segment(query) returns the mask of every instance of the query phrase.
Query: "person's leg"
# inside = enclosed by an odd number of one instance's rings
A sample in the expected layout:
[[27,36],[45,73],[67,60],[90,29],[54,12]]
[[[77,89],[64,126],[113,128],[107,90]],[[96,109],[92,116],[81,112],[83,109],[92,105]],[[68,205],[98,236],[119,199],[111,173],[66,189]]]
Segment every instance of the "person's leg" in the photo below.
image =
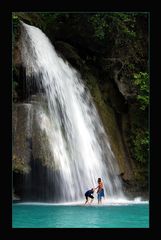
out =
[[98,205],[100,202],[100,194],[98,192]]
[[104,189],[102,189],[99,194],[100,200],[101,205],[102,203],[102,197],[104,197]]
[[88,197],[86,195],[86,200],[85,205],[88,201]]
[[91,195],[91,200],[90,205],[93,201],[94,197],[92,196]]

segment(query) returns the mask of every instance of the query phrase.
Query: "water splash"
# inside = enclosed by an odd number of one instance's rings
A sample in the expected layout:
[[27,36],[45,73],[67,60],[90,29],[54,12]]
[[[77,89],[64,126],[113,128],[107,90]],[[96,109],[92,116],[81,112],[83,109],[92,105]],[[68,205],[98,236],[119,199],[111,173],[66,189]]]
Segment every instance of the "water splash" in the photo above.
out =
[[55,182],[58,190],[55,193],[59,202],[77,201],[82,199],[86,190],[97,186],[97,178],[101,177],[104,183],[105,195],[115,198],[119,196],[123,197],[122,187],[118,177],[119,171],[116,160],[110,146],[109,140],[90,94],[83,82],[79,73],[60,57],[57,54],[53,46],[45,34],[39,29],[33,26],[28,25],[22,22],[21,47],[21,56],[23,64],[26,70],[27,82],[28,88],[32,88],[32,84],[31,79],[36,79],[36,84],[39,90],[39,93],[43,94],[46,99],[48,107],[48,111],[42,110],[39,115],[39,124],[48,137],[50,147],[52,154],[52,160],[57,167],[57,173],[50,174],[50,180]]
[[145,204],[149,204],[149,201],[147,200],[142,200],[142,198],[140,197],[137,198],[134,198],[133,200],[122,198],[115,199],[117,198],[111,199],[106,199],[102,202],[103,203],[98,205],[97,201],[92,202],[92,204],[88,204],[86,205],[85,206],[84,201],[67,202],[65,203],[53,203],[45,202],[47,203],[41,202],[20,202],[13,204],[16,205],[28,205],[45,206],[74,206],[95,207],[95,206],[98,207],[115,206],[123,206],[130,205]]

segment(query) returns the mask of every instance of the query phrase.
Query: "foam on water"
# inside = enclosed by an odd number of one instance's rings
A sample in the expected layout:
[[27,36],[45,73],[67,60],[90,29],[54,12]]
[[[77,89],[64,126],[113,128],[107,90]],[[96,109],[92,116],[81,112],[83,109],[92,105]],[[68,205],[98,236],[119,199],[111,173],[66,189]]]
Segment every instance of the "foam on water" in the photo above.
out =
[[125,205],[142,204],[149,204],[149,201],[147,200],[142,200],[142,198],[141,197],[137,197],[132,200],[130,199],[121,198],[115,199],[109,198],[111,199],[104,199],[101,204],[98,205],[96,201],[91,204],[84,205],[84,201],[77,201],[62,203],[54,203],[48,202],[50,203],[36,202],[28,202],[14,203],[17,205],[27,205],[50,206],[100,206],[98,207],[105,206],[113,206],[111,205],[118,206]]

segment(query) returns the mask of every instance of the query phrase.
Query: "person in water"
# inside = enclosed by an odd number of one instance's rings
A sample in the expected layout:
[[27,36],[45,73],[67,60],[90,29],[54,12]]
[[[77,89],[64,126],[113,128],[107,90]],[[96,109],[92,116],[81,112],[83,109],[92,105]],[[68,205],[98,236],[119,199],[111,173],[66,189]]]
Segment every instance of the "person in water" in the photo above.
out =
[[92,189],[88,190],[85,194],[86,200],[85,204],[87,204],[89,199],[90,198],[91,198],[91,202],[90,202],[91,204],[94,198],[93,194],[95,190],[93,187]]
[[105,197],[104,193],[103,182],[100,177],[99,179],[98,177],[98,185],[95,189],[99,188],[98,189],[97,192],[98,196],[97,194],[98,201],[98,205],[100,203],[102,203],[102,197]]

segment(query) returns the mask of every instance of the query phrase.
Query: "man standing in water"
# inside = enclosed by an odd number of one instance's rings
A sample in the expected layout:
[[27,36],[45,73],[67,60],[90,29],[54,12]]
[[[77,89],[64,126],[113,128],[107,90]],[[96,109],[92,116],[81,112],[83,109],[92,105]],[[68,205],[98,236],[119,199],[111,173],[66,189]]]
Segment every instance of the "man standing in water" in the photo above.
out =
[[98,189],[97,191],[98,197],[98,204],[101,203],[102,205],[102,197],[104,197],[104,191],[103,186],[103,182],[100,177],[99,179],[98,177],[98,185],[95,189],[99,188]]

